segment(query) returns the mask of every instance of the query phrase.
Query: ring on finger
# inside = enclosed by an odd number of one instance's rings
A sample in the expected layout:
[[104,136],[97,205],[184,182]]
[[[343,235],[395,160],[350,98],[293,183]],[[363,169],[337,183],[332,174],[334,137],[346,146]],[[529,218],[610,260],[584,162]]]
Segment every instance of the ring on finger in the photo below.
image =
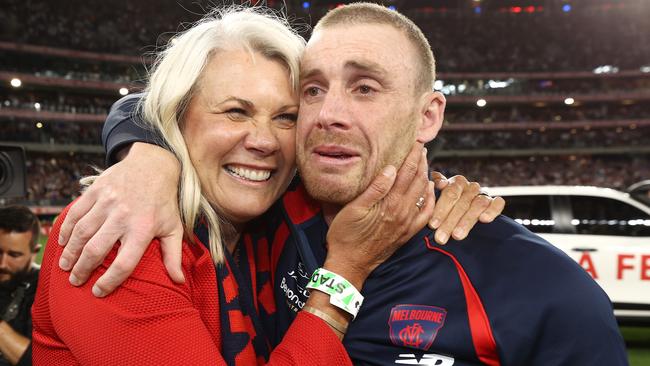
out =
[[420,209],[424,206],[425,200],[425,198],[421,196],[416,203],[417,204],[415,204],[418,209]]

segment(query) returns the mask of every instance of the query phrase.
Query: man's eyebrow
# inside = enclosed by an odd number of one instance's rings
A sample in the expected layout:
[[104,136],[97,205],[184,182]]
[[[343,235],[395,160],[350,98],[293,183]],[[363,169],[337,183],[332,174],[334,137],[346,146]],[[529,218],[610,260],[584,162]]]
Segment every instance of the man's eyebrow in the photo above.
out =
[[352,60],[345,63],[344,68],[349,69],[353,69],[371,74],[371,75],[375,75],[379,76],[384,75],[388,72],[379,64],[374,62],[368,61],[356,61]]
[[300,75],[299,76],[301,81],[306,79],[310,79],[323,74],[322,70],[318,69],[312,69],[306,72],[301,69]]

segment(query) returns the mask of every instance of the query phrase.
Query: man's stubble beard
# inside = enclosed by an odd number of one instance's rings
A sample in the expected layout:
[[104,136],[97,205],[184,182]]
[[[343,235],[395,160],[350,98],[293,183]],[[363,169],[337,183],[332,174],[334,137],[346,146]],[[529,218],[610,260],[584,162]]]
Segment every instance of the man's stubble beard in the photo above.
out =
[[26,266],[14,273],[9,274],[11,276],[8,280],[0,281],[0,291],[7,291],[11,292],[16,289],[16,288],[20,283],[25,281],[29,276],[32,270],[32,262],[27,262]]
[[383,151],[378,162],[371,173],[365,175],[368,156],[361,163],[361,167],[342,178],[346,180],[345,184],[334,185],[328,184],[321,179],[319,172],[313,169],[304,169],[307,158],[304,154],[309,151],[311,146],[324,143],[331,143],[356,147],[367,147],[367,142],[355,142],[340,135],[324,133],[325,137],[310,135],[304,149],[298,153],[298,171],[305,188],[311,197],[321,202],[334,205],[343,206],[353,200],[365,191],[375,177],[388,165],[393,165],[399,170],[415,141],[415,129],[414,118],[418,114],[414,113],[410,117],[402,119],[402,123],[397,125],[412,127],[405,131],[393,131],[391,140],[387,146],[394,147]]

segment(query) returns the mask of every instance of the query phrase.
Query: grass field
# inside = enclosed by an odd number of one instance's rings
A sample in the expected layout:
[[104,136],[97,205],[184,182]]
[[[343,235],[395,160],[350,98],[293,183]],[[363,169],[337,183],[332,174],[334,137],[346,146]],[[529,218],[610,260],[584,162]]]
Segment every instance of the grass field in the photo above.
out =
[[[650,366],[650,327],[622,327],[621,331],[628,347],[628,353],[630,364],[632,366]],[[47,239],[47,237],[41,237],[39,240],[44,249]],[[40,263],[42,258],[43,251],[41,250],[37,258],[37,262]]]

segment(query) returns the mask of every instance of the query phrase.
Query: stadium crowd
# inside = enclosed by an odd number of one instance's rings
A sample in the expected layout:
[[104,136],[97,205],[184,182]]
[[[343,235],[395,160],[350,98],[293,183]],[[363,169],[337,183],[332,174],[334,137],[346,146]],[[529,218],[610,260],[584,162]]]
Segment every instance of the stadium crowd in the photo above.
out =
[[503,159],[498,157],[441,159],[433,161],[432,168],[442,171],[448,176],[461,173],[471,179],[480,181],[485,186],[544,185],[591,185],[623,190],[635,183],[650,178],[650,157],[625,155],[617,156],[580,156],[571,155],[563,156],[508,157]]
[[462,106],[448,105],[445,114],[446,120],[451,123],[479,123],[502,122],[518,122],[541,121],[551,122],[568,121],[582,121],[646,119],[650,119],[650,111],[645,104],[641,103],[626,105],[619,103],[605,103],[585,104],[577,106],[568,106],[563,104],[545,105],[538,107],[505,103],[507,104],[493,105],[483,108],[477,108],[473,106]]
[[598,128],[582,129],[546,129],[473,131],[441,131],[440,136],[443,149],[448,151],[463,150],[487,150],[538,149],[541,145],[546,149],[586,148],[602,148],[621,147],[650,146],[650,127],[638,127],[628,128],[618,127],[605,129]]
[[[612,65],[621,69],[637,69],[650,64],[650,49],[646,47],[627,47],[628,43],[641,45],[650,43],[650,23],[645,21],[647,2],[627,0],[618,2],[618,6],[599,6],[599,2],[585,2],[575,5],[571,12],[563,13],[559,2],[548,1],[548,5],[532,13],[520,12],[515,13],[494,8],[473,14],[476,10],[462,6],[445,10],[433,8],[404,7],[400,10],[420,24],[431,42],[439,60],[439,70],[446,72],[565,71],[590,70],[603,65]],[[208,1],[185,0],[172,2],[115,0],[110,2],[90,3],[80,0],[53,1],[21,0],[6,0],[0,13],[0,40],[109,53],[122,53],[139,55],[167,42],[171,32],[179,31],[179,25],[194,21],[210,5]],[[305,21],[311,18],[300,9],[295,9],[296,17]],[[322,13],[335,4],[323,3],[320,10],[312,9],[314,13]],[[566,50],[571,50],[571,57],[567,57]]]
[[78,182],[81,177],[95,174],[93,167],[101,168],[104,164],[103,157],[97,154],[75,154],[71,153],[61,154],[38,154],[30,153],[27,157],[27,188],[28,192],[27,201],[34,204],[45,205],[66,205],[80,194],[81,187]]

